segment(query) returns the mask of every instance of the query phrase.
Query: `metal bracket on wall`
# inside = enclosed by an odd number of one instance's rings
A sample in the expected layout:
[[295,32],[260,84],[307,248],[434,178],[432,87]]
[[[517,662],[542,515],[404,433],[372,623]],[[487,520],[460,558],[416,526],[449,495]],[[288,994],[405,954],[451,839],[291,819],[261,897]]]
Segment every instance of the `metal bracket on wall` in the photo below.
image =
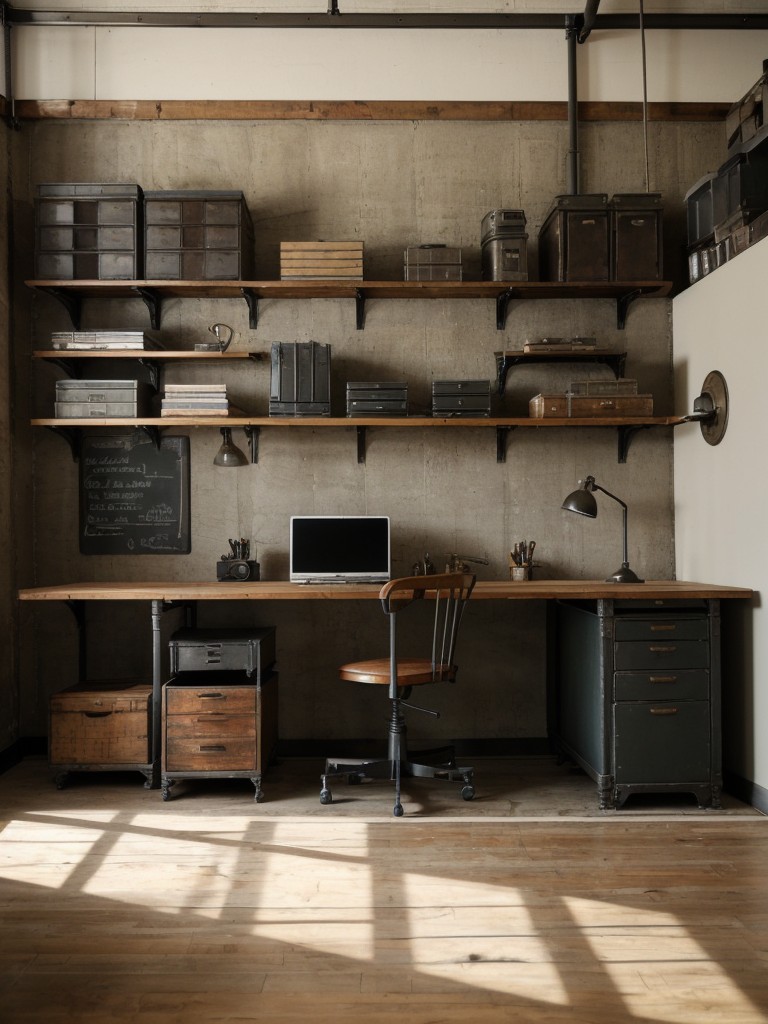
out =
[[633,301],[634,301],[643,294],[642,289],[635,289],[624,294],[617,298],[617,329],[622,330],[625,328],[629,308]]
[[246,424],[243,428],[247,438],[248,442],[250,460],[251,464],[258,464],[260,433],[260,428]]
[[515,296],[514,288],[508,288],[497,296],[496,301],[496,324],[497,330],[505,330],[509,304]]
[[80,457],[82,434],[79,428],[59,426],[48,426],[47,429],[62,438],[69,445],[73,461],[78,462]]
[[241,292],[247,304],[249,312],[249,328],[256,331],[258,324],[258,297],[256,293],[253,289],[246,288],[242,288]]
[[149,312],[151,328],[159,331],[161,324],[161,298],[158,292],[152,289],[144,287],[139,287],[135,290],[140,296],[144,302]]
[[82,300],[81,295],[59,289],[55,287],[41,286],[40,290],[50,295],[63,305],[67,312],[74,331],[75,330],[80,330],[81,322]]
[[496,459],[497,463],[506,463],[506,451],[508,435],[512,430],[517,429],[515,426],[496,426]]
[[503,396],[505,391],[507,375],[512,368],[519,365],[530,365],[538,363],[551,363],[586,362],[607,365],[613,373],[617,380],[624,375],[627,353],[596,352],[592,353],[542,353],[514,352],[496,352],[496,358],[498,370],[498,395]]
[[357,289],[355,294],[356,316],[356,330],[363,330],[365,322],[365,297],[364,293],[361,289]]
[[617,426],[618,440],[618,461],[621,465],[626,463],[629,449],[631,441],[636,433],[643,430],[649,429],[650,424],[642,425]]

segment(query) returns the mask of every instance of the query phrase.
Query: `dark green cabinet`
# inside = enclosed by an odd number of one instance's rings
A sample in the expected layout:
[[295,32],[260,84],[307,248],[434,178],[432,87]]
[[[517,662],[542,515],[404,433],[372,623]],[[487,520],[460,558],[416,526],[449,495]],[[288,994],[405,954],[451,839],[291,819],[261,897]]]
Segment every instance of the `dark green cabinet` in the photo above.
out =
[[720,708],[720,617],[718,600],[625,600],[620,599],[557,603],[554,737],[559,755],[575,760],[597,783],[600,808],[619,808],[633,792],[691,792],[702,807],[718,807],[722,785]]

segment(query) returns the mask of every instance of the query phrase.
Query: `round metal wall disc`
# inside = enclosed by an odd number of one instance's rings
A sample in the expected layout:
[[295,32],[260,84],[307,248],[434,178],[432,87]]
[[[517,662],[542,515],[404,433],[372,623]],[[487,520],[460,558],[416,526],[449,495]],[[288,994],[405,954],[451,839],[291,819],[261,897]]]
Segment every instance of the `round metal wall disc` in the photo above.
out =
[[714,369],[707,375],[702,386],[702,395],[710,396],[714,410],[714,414],[710,419],[700,421],[701,434],[710,446],[719,444],[723,437],[727,427],[728,417],[728,390],[726,382],[721,372]]

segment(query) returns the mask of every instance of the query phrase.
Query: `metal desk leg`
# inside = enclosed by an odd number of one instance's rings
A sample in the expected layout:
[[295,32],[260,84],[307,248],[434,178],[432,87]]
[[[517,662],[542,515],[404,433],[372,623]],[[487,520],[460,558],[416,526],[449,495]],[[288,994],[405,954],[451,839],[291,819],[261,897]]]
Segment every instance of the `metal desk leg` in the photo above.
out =
[[151,726],[151,751],[152,773],[151,788],[155,789],[159,787],[160,779],[161,733],[162,671],[161,617],[164,610],[164,601],[154,599],[151,604],[152,638],[152,703]]

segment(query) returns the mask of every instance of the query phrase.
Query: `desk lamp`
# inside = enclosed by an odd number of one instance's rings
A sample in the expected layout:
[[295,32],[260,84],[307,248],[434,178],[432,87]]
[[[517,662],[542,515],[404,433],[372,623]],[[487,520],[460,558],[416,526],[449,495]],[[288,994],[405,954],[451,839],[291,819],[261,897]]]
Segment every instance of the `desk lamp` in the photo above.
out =
[[231,429],[227,427],[221,427],[220,431],[222,435],[222,442],[219,450],[214,459],[214,466],[229,468],[244,466],[248,464],[248,460],[242,450],[236,446],[232,440],[231,433]]
[[598,509],[593,491],[601,491],[614,500],[622,507],[623,529],[623,561],[620,569],[607,578],[606,582],[625,583],[640,583],[644,582],[629,568],[627,548],[627,505],[619,498],[596,483],[594,477],[590,475],[585,479],[580,487],[568,495],[562,504],[562,508],[590,518],[596,518]]

